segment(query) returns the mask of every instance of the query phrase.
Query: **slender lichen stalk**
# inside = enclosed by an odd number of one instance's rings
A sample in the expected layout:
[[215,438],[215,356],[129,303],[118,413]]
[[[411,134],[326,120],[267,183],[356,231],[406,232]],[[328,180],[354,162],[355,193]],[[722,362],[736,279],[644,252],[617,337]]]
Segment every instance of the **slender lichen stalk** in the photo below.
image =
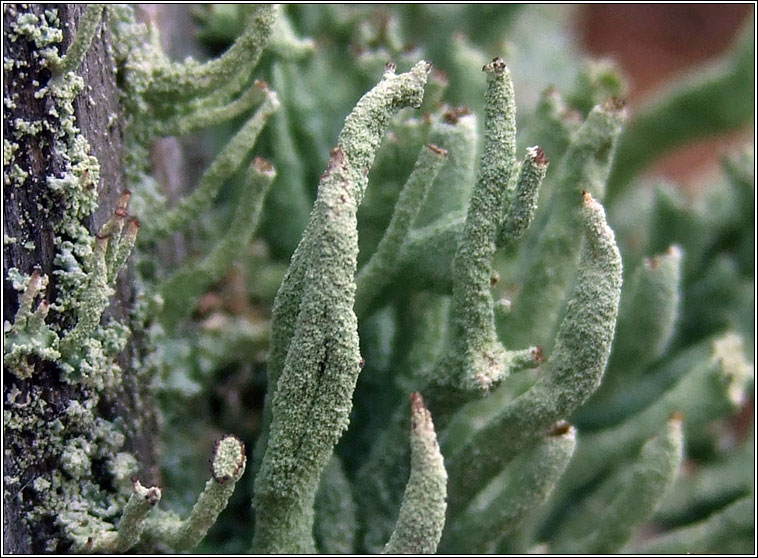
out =
[[355,287],[354,276],[357,263],[357,207],[348,162],[342,149],[336,147],[321,182],[309,227],[312,236],[306,238],[309,251],[302,296],[290,349],[272,399],[272,417],[268,446],[256,478],[254,503],[256,518],[253,550],[257,552],[313,552],[313,504],[320,474],[347,424],[352,394],[360,367],[357,324],[353,309]]
[[274,168],[264,158],[256,157],[248,169],[244,190],[238,198],[236,210],[226,232],[200,261],[185,264],[157,287],[163,298],[162,321],[167,327],[172,327],[191,312],[195,305],[197,298],[215,281],[221,278],[235,260],[242,257],[257,228],[264,199],[276,175]]
[[510,74],[503,60],[496,58],[483,67],[489,77],[486,98],[485,139],[478,179],[474,188],[453,264],[452,323],[451,339],[445,356],[438,365],[438,374],[428,392],[431,406],[439,415],[440,421],[445,424],[454,406],[462,401],[462,394],[472,393],[485,394],[504,379],[514,369],[537,366],[542,353],[535,347],[522,351],[507,351],[499,341],[495,327],[494,302],[491,291],[494,274],[492,263],[500,235],[514,241],[529,224],[533,215],[538,188],[547,166],[547,161],[539,148],[530,148],[528,162],[517,183],[517,189],[512,200],[508,200],[508,190],[516,165],[515,154],[516,146],[515,99]]
[[244,472],[246,460],[244,444],[234,436],[227,436],[217,442],[211,462],[211,476],[188,517],[182,520],[170,512],[156,512],[147,519],[144,529],[146,536],[165,544],[175,550],[188,550],[193,548],[202,540],[221,512],[225,508],[237,482]]
[[127,551],[139,542],[145,527],[145,520],[161,498],[161,490],[156,487],[145,488],[139,481],[135,479],[132,493],[124,509],[116,532],[109,531],[88,542],[85,548],[79,550],[94,553],[122,553]]
[[495,330],[492,295],[490,291],[493,274],[492,261],[495,252],[498,227],[505,209],[506,191],[514,167],[516,146],[515,99],[509,71],[502,59],[495,59],[484,67],[488,77],[485,111],[485,139],[478,180],[475,186],[453,266],[453,341],[449,355],[443,365],[452,381],[465,388],[486,390],[507,375],[505,350],[499,342]]
[[[388,69],[380,83],[362,97],[346,120],[345,125],[339,136],[338,143],[350,169],[350,195],[355,196],[357,205],[362,197],[368,180],[368,172],[385,130],[392,116],[403,107],[420,105],[430,65],[422,60],[409,72],[395,76],[393,69]],[[264,407],[263,432],[257,444],[255,453],[257,461],[263,457],[268,439],[268,431],[271,418],[271,392],[276,389],[293,337],[304,288],[313,239],[316,235],[311,219],[295,252],[275,299],[272,311],[271,340],[267,369],[267,382],[270,387]],[[356,172],[356,164],[364,170]],[[258,463],[254,463],[254,470],[258,470]]]
[[80,20],[75,36],[66,53],[54,66],[54,72],[57,76],[61,76],[70,71],[76,71],[81,64],[100,23],[105,4],[89,4],[86,8],[84,13]]
[[358,316],[363,315],[390,280],[395,270],[401,247],[425,198],[427,192],[447,157],[447,151],[431,144],[426,144],[420,153],[414,169],[407,181],[398,199],[390,223],[370,260],[361,269],[356,278],[357,289],[355,309]]
[[483,485],[479,493],[474,496],[464,509],[453,510],[440,551],[447,553],[491,553],[495,544],[505,535],[515,531],[528,515],[544,502],[559,481],[574,452],[576,441],[576,430],[566,422],[561,421],[552,426],[548,434],[513,460],[504,470],[490,482]]
[[279,107],[279,102],[275,92],[269,91],[263,83],[257,86],[264,88],[264,101],[255,113],[225,146],[205,172],[193,192],[179,202],[177,206],[160,214],[156,213],[149,221],[150,225],[146,233],[147,238],[160,238],[185,227],[209,207],[223,184],[238,168],[254,145],[267,120]]
[[411,472],[405,491],[394,531],[383,551],[384,554],[435,554],[445,524],[447,475],[430,414],[426,407],[420,394],[415,392],[411,397]]
[[244,74],[244,70],[254,68],[269,38],[280,8],[272,3],[253,7],[247,18],[244,32],[222,56],[204,64],[200,64],[193,59],[180,63],[166,62],[153,68],[150,77],[150,81],[144,96],[161,100],[180,99],[208,93],[222,86],[237,75]]
[[582,252],[577,282],[558,333],[553,353],[545,366],[544,373],[534,386],[505,407],[499,415],[473,436],[449,458],[448,471],[450,478],[450,505],[456,507],[467,501],[471,494],[482,482],[491,478],[528,444],[545,431],[556,421],[568,416],[594,392],[600,383],[609,356],[618,309],[622,271],[621,260],[612,230],[607,226],[603,207],[585,192],[582,212],[586,238]]
[[361,366],[354,303],[358,244],[356,212],[365,190],[368,172],[390,117],[402,107],[420,105],[429,65],[422,60],[409,73],[394,75],[394,68],[388,68],[382,81],[362,98],[347,119],[320,185],[317,199],[308,225],[275,301],[272,323],[272,344],[268,373],[269,385],[273,392],[270,401],[270,427],[258,447],[265,451],[255,484],[256,525],[253,550],[269,552],[307,552],[313,550],[313,505],[319,477],[347,423],[354,386]]

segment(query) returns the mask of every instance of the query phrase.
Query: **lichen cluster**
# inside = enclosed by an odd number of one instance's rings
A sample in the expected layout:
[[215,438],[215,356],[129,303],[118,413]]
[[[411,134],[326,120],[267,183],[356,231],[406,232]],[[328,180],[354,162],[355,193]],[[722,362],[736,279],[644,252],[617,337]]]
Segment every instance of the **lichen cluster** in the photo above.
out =
[[[707,78],[683,82],[631,119],[622,101],[625,80],[609,61],[575,63],[576,52],[538,42],[540,33],[520,34],[513,18],[555,34],[561,27],[540,8],[404,6],[378,9],[353,6],[206,6],[196,13],[204,42],[223,45],[225,53],[206,62],[170,60],[160,47],[156,29],[139,21],[132,7],[89,5],[65,53],[55,9],[39,17],[14,8],[6,38],[28,40],[46,80],[34,85],[51,118],[14,122],[4,145],[5,189],[25,189],[28,174],[14,159],[28,141],[48,141],[68,165],[46,177],[49,194],[65,212],[56,229],[55,272],[6,270],[19,295],[17,314],[5,327],[5,366],[17,382],[5,394],[4,428],[36,436],[35,451],[60,465],[47,476],[5,479],[6,492],[32,487],[35,501],[26,521],[53,520],[64,542],[45,549],[108,553],[132,550],[286,553],[481,553],[742,552],[752,543],[752,431],[738,439],[727,423],[745,403],[752,382],[754,177],[751,150],[726,160],[719,182],[692,201],[670,186],[650,187],[636,176],[653,157],[679,142],[742,125],[752,42],[742,39]],[[108,27],[125,111],[125,174],[129,183],[109,221],[91,233],[86,220],[98,203],[99,168],[77,126],[72,101],[85,87],[76,72],[90,44]],[[156,389],[162,420],[164,482],[160,488],[140,484],[137,459],[124,450],[126,431],[100,415],[98,402],[124,381],[118,359],[131,335],[146,344],[145,356],[134,366]],[[217,154],[175,203],[168,202],[150,168],[148,153],[156,138],[185,135],[213,127]],[[51,421],[43,398],[34,397],[34,381],[44,368],[73,389],[65,415]],[[138,297],[128,321],[107,317],[109,299],[130,254]],[[543,85],[546,66],[529,59],[532,51],[574,73],[528,99],[528,81]],[[177,267],[161,260],[161,250],[179,238],[192,248]],[[217,440],[204,490],[198,450],[212,434]],[[692,117],[698,123],[655,133],[650,121],[677,123]],[[738,97],[728,110],[711,104],[713,90]],[[8,59],[4,68],[23,80],[24,61]],[[113,486],[97,483],[96,468],[107,467]],[[448,36],[458,23],[479,40]],[[418,33],[419,47],[406,45],[412,29]],[[653,520],[660,532],[643,538]],[[6,245],[29,241],[5,237]]]

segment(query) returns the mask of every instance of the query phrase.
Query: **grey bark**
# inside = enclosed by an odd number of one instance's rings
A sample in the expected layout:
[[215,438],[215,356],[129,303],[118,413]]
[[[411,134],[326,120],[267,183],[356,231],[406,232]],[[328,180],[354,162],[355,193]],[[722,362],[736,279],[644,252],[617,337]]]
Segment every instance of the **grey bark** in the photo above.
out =
[[[18,305],[17,294],[8,280],[7,270],[13,267],[30,274],[36,266],[50,278],[46,294],[47,301],[55,300],[55,277],[52,273],[55,253],[53,227],[60,215],[55,198],[46,185],[46,176],[60,174],[64,164],[53,150],[50,134],[43,132],[34,141],[23,137],[17,154],[30,174],[24,188],[4,188],[4,233],[9,236],[34,241],[34,249],[28,251],[19,243],[4,245],[3,304],[3,320],[12,322]],[[98,185],[99,206],[86,225],[94,234],[111,215],[125,186],[122,118],[109,126],[108,115],[121,113],[117,83],[117,69],[110,53],[109,44],[112,39],[107,24],[103,21],[78,72],[83,77],[87,87],[75,104],[77,124],[91,145],[91,153],[99,159],[102,179]],[[104,419],[123,418],[127,440],[125,449],[134,453],[142,467],[139,479],[148,486],[158,481],[155,449],[156,417],[147,384],[132,367],[144,349],[140,339],[134,335],[118,361],[125,375],[123,383],[115,393],[102,394],[97,412]],[[21,77],[16,69],[4,70],[5,96],[18,94],[15,109],[5,109],[4,132],[8,137],[11,123],[16,118],[31,120],[48,118],[45,98],[34,99],[34,79],[42,86],[50,79],[50,72],[37,64],[31,57],[33,47],[22,36],[13,42],[8,36],[13,13],[5,4],[3,10],[4,27],[3,42],[5,57],[28,60],[29,66]],[[4,490],[4,516],[3,535],[4,551],[8,553],[44,552],[47,540],[61,538],[52,518],[31,528],[23,520],[34,498],[31,493],[20,501]],[[29,380],[21,380],[3,367],[4,401],[8,392],[15,387],[25,394],[35,393],[46,401],[51,420],[65,408],[71,399],[83,399],[83,388],[62,382],[56,364],[49,362],[36,362],[34,375]],[[59,466],[53,455],[38,455],[32,470],[19,470],[17,459],[22,455],[34,455],[37,449],[33,432],[23,432],[7,429],[4,424],[4,476],[20,476],[21,486]],[[64,27],[63,52],[71,41],[78,21],[85,9],[84,5],[29,5],[15,5],[15,11],[39,14],[52,8],[57,9]],[[120,275],[107,315],[126,320],[134,301],[130,278],[132,270],[128,268]],[[48,319],[70,328],[72,316],[51,313]]]

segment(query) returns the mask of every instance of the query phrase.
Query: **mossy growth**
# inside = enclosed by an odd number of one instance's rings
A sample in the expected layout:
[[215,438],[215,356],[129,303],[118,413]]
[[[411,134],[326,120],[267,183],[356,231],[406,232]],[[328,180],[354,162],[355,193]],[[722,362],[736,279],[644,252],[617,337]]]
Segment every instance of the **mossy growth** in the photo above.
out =
[[[10,120],[3,148],[5,190],[20,195],[38,184],[23,155],[32,143],[46,146],[63,164],[43,173],[44,195],[21,219],[53,223],[54,253],[48,268],[6,269],[6,281],[18,295],[17,311],[4,323],[5,357],[4,427],[20,444],[5,483],[6,497],[49,537],[32,548],[52,552],[289,552],[486,553],[656,551],[726,541],[723,548],[744,550],[751,536],[743,515],[752,496],[751,437],[730,426],[753,382],[752,347],[754,182],[751,149],[725,161],[722,179],[703,195],[689,198],[668,187],[648,188],[635,177],[646,160],[676,143],[669,130],[656,134],[649,121],[684,122],[691,106],[715,117],[686,130],[687,138],[744,123],[744,78],[747,42],[740,42],[705,81],[685,82],[637,117],[623,106],[624,77],[610,61],[585,62],[571,45],[560,17],[541,6],[506,11],[472,6],[207,6],[195,11],[202,38],[220,51],[207,61],[173,61],[162,51],[156,25],[130,6],[90,5],[75,28],[64,29],[54,8],[5,7],[5,41],[28,43],[29,56],[4,59],[5,74],[32,87],[46,114]],[[124,189],[102,226],[91,225],[102,189],[100,165],[80,131],[74,107],[86,90],[80,64],[106,34],[124,114]],[[151,487],[133,444],[134,428],[108,404],[130,381],[149,384],[161,414],[161,484]],[[148,155],[156,139],[192,134],[202,137],[213,154],[170,202]],[[110,309],[114,294],[126,282],[134,292],[130,314],[116,319]],[[3,236],[6,249],[38,253],[35,239],[15,233]],[[713,90],[740,96],[726,113],[708,103]],[[444,41],[429,36],[429,30],[465,30]],[[15,111],[22,98],[10,87],[4,107]],[[664,532],[642,541],[652,519]],[[63,403],[51,405],[49,379]],[[548,76],[555,86],[534,91]],[[201,456],[212,453],[209,474]]]

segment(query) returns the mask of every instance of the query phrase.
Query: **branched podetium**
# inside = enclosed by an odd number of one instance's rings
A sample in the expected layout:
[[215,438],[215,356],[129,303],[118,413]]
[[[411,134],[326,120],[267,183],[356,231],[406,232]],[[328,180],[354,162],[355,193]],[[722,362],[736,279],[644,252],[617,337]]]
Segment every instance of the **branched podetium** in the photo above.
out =
[[[63,534],[46,549],[98,553],[242,549],[263,553],[567,553],[741,551],[753,542],[753,433],[723,436],[725,420],[744,407],[751,383],[754,291],[754,163],[751,148],[726,166],[726,182],[700,198],[627,187],[645,164],[682,140],[738,127],[751,115],[754,32],[749,27],[731,53],[636,114],[626,132],[622,77],[605,61],[578,66],[574,90],[546,90],[518,136],[530,140],[517,150],[516,101],[510,70],[501,57],[485,63],[484,46],[459,32],[442,44],[410,46],[402,32],[433,15],[434,28],[504,29],[506,10],[466,6],[444,11],[386,6],[368,23],[365,9],[322,6],[212,6],[204,24],[230,44],[225,53],[206,62],[169,60],[155,33],[126,5],[84,7],[66,53],[56,10],[9,6],[4,44],[25,40],[51,80],[33,93],[52,107],[45,121],[12,121],[17,136],[53,132],[62,170],[43,178],[66,215],[55,227],[55,259],[38,268],[10,269],[6,278],[20,294],[13,323],[5,323],[4,357],[13,387],[5,393],[4,433],[16,436],[22,465],[4,478],[30,529],[44,525]],[[107,115],[123,131],[126,189],[103,227],[90,231],[101,179],[100,165],[77,127],[93,53],[105,43],[123,110]],[[238,125],[180,200],[167,204],[150,172],[147,153],[155,139],[192,133],[240,117]],[[149,466],[131,455],[148,409],[135,397],[135,422],[109,405],[135,378],[161,390],[155,398],[165,419],[164,488],[143,485]],[[225,430],[229,424],[255,445],[246,490],[255,520],[241,527],[220,516],[247,467],[246,447],[230,434],[215,442],[207,476],[196,477],[183,462],[196,460],[196,432]],[[119,322],[106,311],[116,284],[134,278],[135,311]],[[206,304],[235,262],[245,268],[232,294],[244,309]],[[191,256],[167,270],[158,254],[165,241],[185,232]],[[524,64],[516,44],[513,66],[526,73],[571,63],[572,49]],[[22,145],[11,140],[4,145],[15,190],[26,181]],[[40,393],[36,381],[52,373],[73,395],[61,405]],[[252,373],[264,373],[268,387],[262,411],[246,395]],[[194,505],[177,514],[164,505],[190,503],[172,487],[195,485]],[[20,235],[3,239],[30,254],[44,250]],[[446,64],[450,80],[419,60],[423,52]],[[23,79],[22,60],[6,59],[6,74]],[[137,242],[142,265],[121,276]],[[192,311],[213,306],[213,319],[195,321]],[[651,520],[666,533],[640,541]],[[628,269],[622,293],[621,246]],[[676,478],[684,461],[695,471]],[[317,40],[298,37],[295,30],[308,30]],[[35,461],[52,465],[40,477]],[[261,222],[264,242],[252,242]]]

